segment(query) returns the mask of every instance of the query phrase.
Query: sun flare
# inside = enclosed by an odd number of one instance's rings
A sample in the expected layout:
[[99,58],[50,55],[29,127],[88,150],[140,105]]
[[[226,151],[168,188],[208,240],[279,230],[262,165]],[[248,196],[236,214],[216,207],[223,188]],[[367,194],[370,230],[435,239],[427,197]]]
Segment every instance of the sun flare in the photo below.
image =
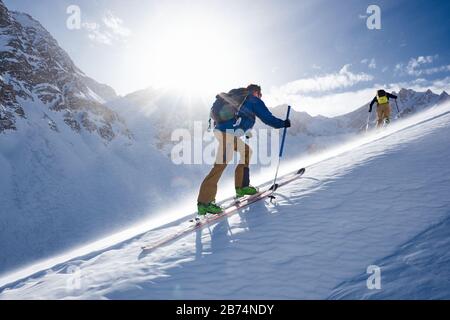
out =
[[171,17],[170,21],[164,20],[164,23],[159,22],[158,26],[152,30],[152,36],[147,39],[147,44],[144,50],[145,54],[147,76],[154,86],[175,88],[190,93],[197,93],[214,92],[228,86],[239,83],[239,71],[241,67],[237,58],[238,41],[233,41],[233,27],[214,23],[211,16],[207,18],[203,16],[186,14],[178,17]]

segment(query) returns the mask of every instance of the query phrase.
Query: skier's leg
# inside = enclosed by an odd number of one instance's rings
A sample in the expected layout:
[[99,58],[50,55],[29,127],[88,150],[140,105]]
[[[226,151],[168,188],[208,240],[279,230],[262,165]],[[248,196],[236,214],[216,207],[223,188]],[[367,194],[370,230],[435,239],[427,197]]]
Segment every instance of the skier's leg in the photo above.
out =
[[381,127],[384,120],[383,117],[382,107],[383,106],[379,105],[377,107],[377,128],[380,128]]
[[252,155],[252,151],[249,145],[240,139],[235,136],[234,150],[239,153],[240,159],[238,164],[235,170],[235,188],[241,188],[246,187],[250,185],[249,168],[250,160]]
[[391,108],[389,103],[387,103],[385,107],[385,110],[384,110],[386,122],[388,125],[390,122]]
[[201,185],[197,201],[200,203],[206,204],[214,201],[217,193],[217,185],[220,178],[228,163],[231,159],[233,151],[233,140],[229,142],[226,134],[219,131],[215,131],[214,134],[219,143],[215,164],[207,176],[206,176]]

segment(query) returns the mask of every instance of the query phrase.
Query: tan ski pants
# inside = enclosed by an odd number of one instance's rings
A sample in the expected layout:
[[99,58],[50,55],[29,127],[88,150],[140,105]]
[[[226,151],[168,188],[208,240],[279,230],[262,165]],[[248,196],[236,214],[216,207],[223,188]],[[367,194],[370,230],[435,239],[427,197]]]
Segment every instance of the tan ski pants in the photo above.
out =
[[381,127],[382,126],[385,119],[389,119],[390,118],[391,110],[389,103],[384,103],[386,104],[379,104],[377,107],[377,127]]
[[235,187],[238,188],[249,186],[249,165],[252,151],[248,144],[247,144],[239,138],[233,135],[216,130],[214,132],[215,136],[219,143],[215,163],[211,171],[205,178],[201,185],[198,197],[198,202],[206,204],[215,200],[219,180],[228,163],[233,159],[234,152],[238,152],[240,156],[239,164],[237,166],[235,170]]

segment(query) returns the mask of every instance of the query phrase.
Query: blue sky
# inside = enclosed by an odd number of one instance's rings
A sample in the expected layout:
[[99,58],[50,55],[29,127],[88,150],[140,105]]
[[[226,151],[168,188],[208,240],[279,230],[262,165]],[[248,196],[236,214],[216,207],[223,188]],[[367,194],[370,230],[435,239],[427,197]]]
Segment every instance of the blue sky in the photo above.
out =
[[[267,102],[274,104],[287,102],[313,114],[333,115],[343,113],[349,104],[356,106],[370,99],[375,87],[385,86],[394,90],[401,86],[420,89],[429,87],[438,91],[448,88],[450,73],[450,1],[399,0],[381,1],[348,0],[262,1],[211,1],[71,0],[3,0],[9,9],[29,13],[43,24],[84,72],[99,81],[111,85],[120,95],[173,79],[179,84],[188,83],[193,86],[208,86],[208,90],[222,91],[252,82],[262,84]],[[369,30],[366,25],[367,6],[377,4],[381,10],[381,30]],[[82,27],[78,30],[70,30],[65,26],[69,15],[65,12],[70,4],[80,7]],[[192,42],[197,49],[188,48]],[[197,38],[192,32],[200,34]]]

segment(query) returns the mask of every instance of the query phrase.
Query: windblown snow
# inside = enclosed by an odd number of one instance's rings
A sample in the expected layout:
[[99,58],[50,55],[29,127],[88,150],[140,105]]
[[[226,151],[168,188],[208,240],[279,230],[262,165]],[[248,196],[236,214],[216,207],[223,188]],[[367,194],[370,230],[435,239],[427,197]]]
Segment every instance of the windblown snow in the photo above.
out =
[[[282,164],[283,174],[306,165],[307,171],[304,177],[278,190],[276,203],[259,202],[230,217],[146,254],[141,254],[141,246],[176,232],[183,224],[183,219],[122,241],[102,243],[110,248],[86,247],[84,251],[78,251],[6,276],[0,279],[0,299],[304,299],[345,298],[418,298],[425,299],[450,298],[449,268],[450,258],[450,197],[450,148],[450,104],[445,104],[398,122],[384,130],[375,132],[311,158],[298,158]],[[381,288],[369,290],[366,285],[369,275],[365,272],[370,265],[377,265],[381,271]],[[269,174],[256,178],[260,181],[271,180]]]

